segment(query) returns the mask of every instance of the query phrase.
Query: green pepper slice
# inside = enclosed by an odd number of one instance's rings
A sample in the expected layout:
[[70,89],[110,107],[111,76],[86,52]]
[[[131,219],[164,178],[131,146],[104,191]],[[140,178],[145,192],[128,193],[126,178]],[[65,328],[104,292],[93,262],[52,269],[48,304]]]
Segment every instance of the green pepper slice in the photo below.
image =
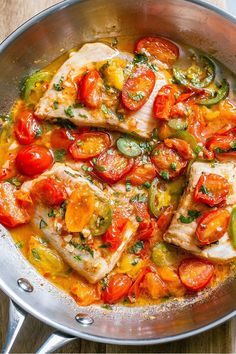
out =
[[109,202],[103,199],[96,195],[95,197],[95,201],[96,207],[94,213],[89,222],[88,227],[90,230],[93,236],[99,236],[105,233],[110,225],[111,225],[112,219],[112,210]]
[[[215,65],[213,61],[207,56],[205,55],[201,55],[197,56],[194,52],[194,56],[199,58],[200,62],[204,65],[204,68],[206,75],[204,79],[201,79],[200,74],[201,73],[196,73],[192,79],[188,78],[188,71],[189,71],[191,67],[186,70],[183,70],[175,66],[173,68],[173,74],[177,83],[181,84],[185,86],[190,86],[198,88],[204,88],[208,86],[213,80],[215,76]],[[201,72],[201,68],[199,67],[199,68]]]
[[24,96],[23,96],[26,102],[29,103],[30,101],[30,97],[31,93],[37,89],[36,86],[37,83],[48,82],[51,80],[52,76],[52,74],[46,71],[39,71],[34,73],[26,79],[24,86]]
[[198,145],[196,140],[194,136],[190,133],[188,131],[184,131],[180,130],[173,134],[173,137],[176,138],[181,139],[185,141],[189,144],[193,151],[195,151]]
[[236,205],[232,210],[231,212],[230,221],[229,229],[230,233],[231,242],[234,248],[236,248]]
[[174,118],[168,121],[168,123],[169,127],[176,130],[184,130],[186,129],[188,125],[187,122],[180,118]]
[[160,242],[155,245],[152,250],[152,259],[155,264],[160,267],[166,266],[170,266],[178,262],[179,258],[178,252],[177,251],[174,247],[163,242]]
[[135,157],[139,156],[142,152],[142,151],[138,143],[133,140],[129,138],[124,138],[122,137],[118,139],[116,143],[117,145],[118,150],[124,155],[130,157]]
[[229,83],[224,79],[222,82],[220,87],[214,96],[209,98],[199,100],[197,104],[209,106],[219,103],[219,102],[227,97],[229,93]]

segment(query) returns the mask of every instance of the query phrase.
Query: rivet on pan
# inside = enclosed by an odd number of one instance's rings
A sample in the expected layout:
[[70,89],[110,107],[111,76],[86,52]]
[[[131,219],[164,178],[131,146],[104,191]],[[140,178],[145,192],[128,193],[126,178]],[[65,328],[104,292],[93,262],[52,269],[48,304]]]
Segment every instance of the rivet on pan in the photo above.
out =
[[26,292],[31,292],[33,291],[33,287],[28,280],[23,278],[19,278],[17,281],[18,286],[23,290]]
[[91,317],[86,314],[85,314],[80,313],[76,315],[75,318],[78,323],[84,326],[92,325],[94,321]]

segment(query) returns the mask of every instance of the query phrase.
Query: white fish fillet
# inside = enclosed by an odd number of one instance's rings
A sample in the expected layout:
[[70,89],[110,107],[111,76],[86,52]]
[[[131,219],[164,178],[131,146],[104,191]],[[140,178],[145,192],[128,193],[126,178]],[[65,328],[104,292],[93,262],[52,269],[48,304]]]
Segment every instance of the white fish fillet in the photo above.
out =
[[[156,126],[156,121],[152,116],[153,102],[157,93],[162,86],[169,83],[163,71],[156,72],[156,81],[154,89],[149,99],[139,111],[126,115],[125,120],[121,122],[111,109],[107,115],[100,109],[78,108],[73,108],[74,117],[70,117],[65,113],[65,109],[75,104],[77,89],[74,79],[79,75],[84,72],[86,68],[91,68],[94,62],[99,62],[118,57],[132,61],[132,55],[115,50],[102,43],[90,43],[84,45],[81,49],[70,57],[60,68],[52,80],[48,89],[40,100],[36,108],[36,114],[47,119],[56,119],[54,118],[68,119],[78,126],[89,126],[100,127],[129,133],[133,132],[144,138],[150,138],[153,130]],[[62,91],[56,91],[53,85],[58,83],[62,77],[65,87]],[[53,103],[58,101],[58,106],[55,110]]]
[[208,210],[211,208],[201,203],[195,203],[193,200],[193,192],[201,174],[204,173],[211,173],[220,175],[226,178],[232,187],[232,191],[228,196],[226,202],[226,208],[230,213],[236,202],[236,165],[232,163],[220,163],[213,165],[209,163],[199,162],[195,162],[191,168],[189,183],[185,192],[180,201],[178,209],[170,224],[169,228],[164,236],[164,240],[169,243],[175,244],[192,253],[202,257],[221,262],[229,261],[236,258],[236,252],[231,243],[228,232],[225,233],[222,238],[220,238],[218,243],[200,247],[195,234],[197,223],[195,220],[189,224],[185,224],[180,221],[179,218],[181,214],[185,216],[187,215],[188,210],[197,210],[201,211]]
[[[93,256],[87,250],[80,250],[76,248],[68,242],[65,241],[68,235],[73,235],[72,233],[61,236],[54,218],[47,216],[51,209],[43,205],[39,204],[36,207],[35,215],[33,221],[38,228],[42,219],[47,223],[46,227],[42,229],[43,232],[52,245],[69,265],[81,275],[85,277],[90,283],[96,283],[112,270],[118,261],[125,247],[135,233],[138,226],[136,221],[131,216],[121,236],[122,242],[118,249],[114,252],[105,257],[103,257],[99,249],[93,249]],[[53,168],[34,180],[25,182],[22,186],[22,189],[26,191],[30,191],[35,183],[46,176],[53,176],[62,181],[69,184],[70,188],[66,188],[69,195],[71,189],[77,184],[85,184],[91,187],[94,192],[105,200],[108,200],[109,194],[102,191],[72,169],[62,164],[55,164]],[[80,260],[76,260],[75,256],[78,256]]]

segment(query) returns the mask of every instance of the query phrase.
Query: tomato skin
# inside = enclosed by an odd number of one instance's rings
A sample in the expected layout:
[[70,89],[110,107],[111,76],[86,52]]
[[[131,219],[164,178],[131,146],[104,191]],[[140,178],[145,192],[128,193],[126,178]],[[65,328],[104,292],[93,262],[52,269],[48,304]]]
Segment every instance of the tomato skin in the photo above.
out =
[[157,58],[161,61],[170,65],[171,65],[176,61],[179,56],[179,50],[177,46],[175,44],[168,40],[164,38],[158,37],[145,37],[138,40],[135,46],[135,52],[138,53],[143,53],[149,56],[153,56]]
[[55,149],[63,149],[68,150],[68,148],[72,145],[75,138],[73,133],[67,129],[61,128],[57,128],[52,131],[50,139],[51,147]]
[[16,165],[20,173],[27,176],[34,176],[38,175],[42,173],[49,168],[50,168],[53,163],[53,158],[52,154],[49,149],[43,146],[37,145],[31,145],[21,149],[18,153],[16,157]]
[[179,155],[183,157],[186,160],[191,160],[194,156],[193,152],[189,144],[185,141],[181,139],[178,139],[175,138],[171,139],[165,139],[164,142],[166,146],[173,149],[177,151]]
[[153,114],[154,118],[162,120],[169,120],[172,108],[174,105],[176,100],[175,95],[178,91],[178,90],[177,86],[173,84],[173,85],[169,84],[162,87],[159,91],[155,99],[153,107]]
[[130,302],[135,302],[137,299],[139,295],[140,289],[140,285],[142,282],[144,278],[147,273],[151,272],[151,271],[150,267],[146,267],[142,269],[135,281],[129,290],[128,295],[128,299],[129,297]]
[[[151,160],[154,165],[156,169],[157,174],[160,175],[163,179],[163,172],[169,173],[168,174],[168,178],[165,179],[173,179],[181,174],[184,170],[187,165],[187,161],[180,156],[175,150],[168,147],[163,143],[159,143],[152,151]],[[172,169],[171,166],[172,163],[176,163],[175,170]]]
[[144,184],[146,182],[151,182],[156,176],[156,172],[155,168],[151,162],[144,164],[141,163],[140,160],[136,160],[133,168],[130,172],[128,176],[126,176],[126,179],[129,180],[132,185],[137,186]]
[[33,185],[32,194],[33,198],[37,200],[38,201],[40,201],[46,205],[53,206],[57,206],[64,202],[67,198],[67,194],[64,185],[60,182],[52,178],[48,177],[40,180]]
[[[213,174],[202,174],[199,179],[197,185],[196,185],[193,197],[195,202],[199,203],[200,202],[208,205],[212,207],[220,204],[225,202],[225,200],[229,192],[230,188],[228,181],[223,177],[219,175]],[[206,191],[204,193],[204,189],[205,187]]]
[[229,223],[230,217],[230,213],[225,209],[217,209],[219,210],[214,210],[204,213],[198,220],[198,225],[195,233],[197,238],[200,243],[204,245],[208,245],[219,240],[225,233],[227,230]]
[[[121,96],[122,97],[122,101],[124,105],[128,110],[133,111],[137,111],[145,104],[152,92],[154,87],[156,78],[154,72],[150,69],[144,66],[137,66],[133,71],[131,76],[127,80],[124,85]],[[141,92],[143,96],[139,99],[131,98],[136,96]]]
[[78,83],[78,93],[77,97],[79,101],[89,108],[97,108],[101,105],[102,101],[102,79],[98,71],[96,70],[92,70],[85,73],[85,74]]
[[114,212],[112,218],[112,222],[108,229],[102,237],[103,242],[111,247],[108,248],[113,252],[116,251],[122,242],[121,235],[121,234],[125,227],[128,221],[128,219],[124,217],[119,213]]
[[[98,156],[101,153],[110,146],[111,143],[109,135],[107,133],[99,132],[86,132],[88,133],[83,133],[79,135],[78,136],[73,144],[69,147],[69,151],[71,154],[74,160],[79,161],[85,161]],[[88,151],[86,153],[86,143],[87,145],[87,149]],[[85,151],[82,150],[84,149]]]
[[179,274],[181,282],[185,285],[185,287],[191,291],[197,291],[201,290],[208,284],[212,277],[214,273],[214,265],[209,262],[208,261],[196,258],[187,258],[182,261],[178,269]]
[[94,165],[94,170],[99,177],[105,181],[112,184],[120,180],[129,173],[132,168],[134,164],[134,158],[128,158],[123,155],[114,147],[106,150],[99,155],[95,164]]
[[18,141],[21,145],[28,145],[34,142],[36,138],[37,132],[38,130],[39,132],[39,126],[33,114],[30,110],[24,110],[20,115],[17,120],[15,126],[15,135]]
[[204,130],[206,126],[205,120],[204,120],[202,112],[200,108],[196,105],[191,105],[191,113],[188,117],[188,126],[187,131],[191,134],[196,138],[197,142],[205,143]]
[[116,302],[127,295],[130,288],[132,284],[132,280],[128,275],[124,274],[116,274],[110,278],[109,281],[108,287],[102,293],[102,300],[106,303],[111,304]]

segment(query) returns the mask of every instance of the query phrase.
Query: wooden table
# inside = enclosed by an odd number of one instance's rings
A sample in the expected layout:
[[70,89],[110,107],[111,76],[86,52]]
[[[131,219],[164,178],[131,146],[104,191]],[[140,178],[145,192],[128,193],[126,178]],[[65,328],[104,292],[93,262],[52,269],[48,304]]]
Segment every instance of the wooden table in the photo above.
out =
[[[156,345],[143,347],[131,346],[121,346],[101,344],[78,339],[78,340],[69,344],[59,351],[62,353],[138,353],[228,353],[236,353],[236,342],[235,338],[236,326],[236,318],[214,329],[194,337],[165,345]],[[25,21],[37,13],[50,6],[60,1],[56,0],[0,0],[0,42],[10,33]],[[22,353],[29,352],[34,352],[48,336],[52,329],[33,318],[29,316],[14,349],[14,352]],[[0,349],[5,339],[7,322],[8,304],[8,300],[4,294],[0,293]],[[207,0],[210,2],[214,2],[222,5],[225,0]]]

